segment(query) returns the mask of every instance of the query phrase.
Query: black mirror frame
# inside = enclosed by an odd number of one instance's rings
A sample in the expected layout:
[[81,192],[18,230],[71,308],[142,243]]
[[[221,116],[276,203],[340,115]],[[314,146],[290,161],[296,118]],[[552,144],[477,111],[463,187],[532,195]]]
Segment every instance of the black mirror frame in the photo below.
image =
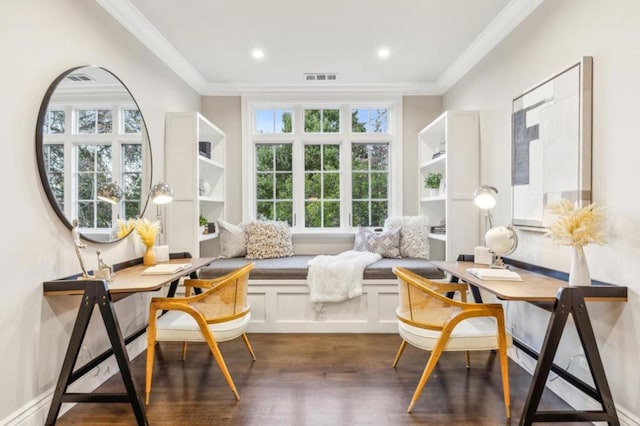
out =
[[[143,115],[135,98],[120,78],[107,69],[103,67],[92,65],[85,65],[71,68],[60,74],[51,84],[47,90],[40,107],[36,125],[36,134],[35,138],[36,146],[36,158],[40,179],[44,190],[51,206],[58,217],[61,221],[69,230],[73,229],[71,222],[60,208],[51,190],[44,162],[44,141],[43,128],[45,116],[52,96],[61,81],[73,72],[83,68],[98,68],[112,75],[126,90],[140,112],[142,123],[146,129],[147,141],[150,145],[148,129]],[[130,231],[127,235],[107,241],[99,241],[80,234],[83,239],[90,242],[100,244],[110,244],[119,241],[129,235]],[[151,149],[149,149],[149,183],[153,182],[153,161]],[[149,203],[149,199],[147,196],[146,200],[141,200],[141,205],[144,203],[139,216],[144,215]]]

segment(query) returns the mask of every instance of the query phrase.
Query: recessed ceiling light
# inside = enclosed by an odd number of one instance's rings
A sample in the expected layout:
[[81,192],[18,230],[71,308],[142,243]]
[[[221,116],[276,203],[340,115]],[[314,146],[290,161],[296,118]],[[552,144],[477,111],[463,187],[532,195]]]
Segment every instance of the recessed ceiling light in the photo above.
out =
[[390,50],[387,48],[380,48],[377,53],[379,58],[381,59],[385,59],[389,57],[390,55]]
[[263,50],[261,49],[254,49],[251,54],[254,59],[258,60],[263,59],[265,55]]

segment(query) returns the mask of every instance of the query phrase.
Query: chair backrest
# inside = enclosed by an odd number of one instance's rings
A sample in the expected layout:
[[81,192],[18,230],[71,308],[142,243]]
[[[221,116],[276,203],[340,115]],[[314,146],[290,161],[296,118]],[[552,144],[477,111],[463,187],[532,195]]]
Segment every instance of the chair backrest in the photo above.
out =
[[208,289],[199,295],[189,298],[189,305],[196,309],[204,316],[208,323],[214,323],[227,321],[235,319],[247,314],[251,308],[247,297],[249,275],[254,266],[254,263],[250,263],[222,277],[210,280],[192,280],[202,282],[210,281],[214,283],[213,287]]
[[442,293],[448,291],[443,284],[434,282],[403,268],[395,267],[393,271],[398,280],[399,305],[396,313],[399,320],[414,326],[435,330],[441,330],[444,324],[453,316],[462,311],[462,307],[466,304],[445,297]]

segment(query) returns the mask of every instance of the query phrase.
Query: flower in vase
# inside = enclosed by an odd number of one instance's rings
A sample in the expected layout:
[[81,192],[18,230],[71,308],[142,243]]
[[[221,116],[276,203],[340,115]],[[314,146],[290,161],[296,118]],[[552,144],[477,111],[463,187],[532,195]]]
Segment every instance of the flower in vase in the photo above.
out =
[[160,230],[160,221],[154,221],[152,222],[145,218],[140,218],[135,221],[135,229],[144,245],[147,247],[152,247]]
[[603,230],[604,214],[602,208],[593,203],[581,208],[576,208],[574,204],[567,200],[561,200],[560,202],[550,205],[551,212],[557,214],[557,219],[544,235],[551,237],[554,244],[565,245],[580,248],[590,243],[605,244],[605,234]]

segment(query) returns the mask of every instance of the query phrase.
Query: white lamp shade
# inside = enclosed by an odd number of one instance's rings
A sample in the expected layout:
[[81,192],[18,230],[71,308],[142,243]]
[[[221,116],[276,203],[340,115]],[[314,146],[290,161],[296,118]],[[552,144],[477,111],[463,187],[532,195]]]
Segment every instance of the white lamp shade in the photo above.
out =
[[482,185],[475,191],[474,196],[474,203],[477,207],[481,209],[486,210],[492,209],[496,205],[497,197],[498,190],[492,186]]
[[109,182],[100,186],[97,191],[97,198],[103,201],[113,204],[117,204],[122,200],[123,196],[123,192],[121,188],[114,182]]
[[165,204],[169,203],[173,200],[174,192],[172,187],[164,182],[160,181],[151,188],[150,196],[153,202],[157,204]]

